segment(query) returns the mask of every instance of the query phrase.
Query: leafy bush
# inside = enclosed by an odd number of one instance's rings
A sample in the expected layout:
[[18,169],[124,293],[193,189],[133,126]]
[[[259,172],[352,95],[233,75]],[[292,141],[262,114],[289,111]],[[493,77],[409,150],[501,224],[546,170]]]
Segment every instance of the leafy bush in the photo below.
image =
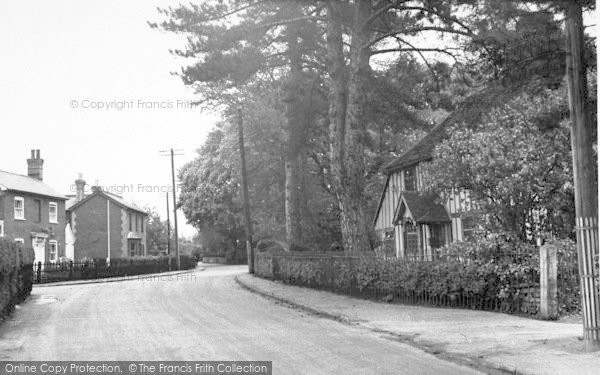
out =
[[448,305],[532,315],[537,313],[539,302],[539,253],[535,247],[505,237],[497,237],[478,243],[454,243],[441,251],[452,256],[430,262],[415,262],[394,258],[383,258],[371,256],[342,256],[330,254],[284,253],[257,253],[257,267],[256,272],[258,276],[278,279],[290,284],[326,289],[347,294],[357,294],[364,297],[403,301],[414,300],[433,305]]
[[14,242],[0,237],[0,318],[4,317],[11,313],[15,305],[25,300],[32,290],[32,268],[34,257],[34,252],[32,248],[26,248],[20,244]]

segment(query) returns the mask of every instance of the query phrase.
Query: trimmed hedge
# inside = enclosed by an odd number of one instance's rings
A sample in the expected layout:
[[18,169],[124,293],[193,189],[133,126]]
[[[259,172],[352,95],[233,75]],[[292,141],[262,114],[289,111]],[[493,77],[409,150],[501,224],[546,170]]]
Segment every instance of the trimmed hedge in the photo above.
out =
[[32,266],[34,258],[34,252],[32,248],[27,248],[22,245],[5,238],[0,238],[0,319],[8,316],[14,309],[15,305],[25,300],[29,295],[32,289]]
[[484,261],[471,261],[445,260],[427,262],[398,259],[385,259],[372,256],[348,256],[296,253],[270,253],[266,252],[257,254],[256,271],[257,276],[275,279],[291,284],[329,290],[339,293],[394,302],[424,304],[436,306],[451,306],[528,315],[534,315],[538,312],[539,300],[539,258],[532,255],[520,255],[519,264],[509,257],[500,257]]

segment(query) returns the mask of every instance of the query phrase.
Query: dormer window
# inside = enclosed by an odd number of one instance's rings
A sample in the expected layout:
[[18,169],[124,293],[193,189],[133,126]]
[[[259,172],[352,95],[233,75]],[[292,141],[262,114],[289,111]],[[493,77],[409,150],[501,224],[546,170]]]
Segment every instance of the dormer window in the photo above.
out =
[[417,190],[416,171],[416,166],[412,167],[404,170],[404,190],[407,191],[413,191]]

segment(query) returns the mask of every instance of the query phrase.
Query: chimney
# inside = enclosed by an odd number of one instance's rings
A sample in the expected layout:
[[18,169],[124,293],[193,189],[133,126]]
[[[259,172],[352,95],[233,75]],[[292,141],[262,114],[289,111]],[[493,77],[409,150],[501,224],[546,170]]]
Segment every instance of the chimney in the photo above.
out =
[[78,202],[84,199],[85,195],[85,187],[86,183],[84,179],[83,181],[82,175],[83,174],[79,173],[78,179],[75,180],[76,190],[76,201]]
[[99,185],[99,181],[97,180],[95,180],[94,184],[91,188],[92,192],[94,192],[98,190],[102,191],[102,187]]
[[28,176],[39,180],[43,180],[43,166],[44,160],[40,158],[40,150],[39,149],[35,150],[31,150],[31,158],[27,159],[28,169]]

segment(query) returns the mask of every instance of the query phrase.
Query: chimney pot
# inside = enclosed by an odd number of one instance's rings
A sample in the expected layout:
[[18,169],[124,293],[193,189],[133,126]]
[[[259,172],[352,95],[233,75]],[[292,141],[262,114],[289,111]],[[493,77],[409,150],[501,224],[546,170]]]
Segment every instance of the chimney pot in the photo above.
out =
[[79,173],[79,178],[75,180],[76,190],[76,201],[78,202],[84,199],[85,197],[85,187],[86,183],[84,179],[83,181],[82,175],[83,174]]
[[39,180],[43,180],[43,166],[44,160],[40,158],[40,153],[39,149],[37,150],[31,150],[31,158],[27,159],[28,169],[28,176]]

